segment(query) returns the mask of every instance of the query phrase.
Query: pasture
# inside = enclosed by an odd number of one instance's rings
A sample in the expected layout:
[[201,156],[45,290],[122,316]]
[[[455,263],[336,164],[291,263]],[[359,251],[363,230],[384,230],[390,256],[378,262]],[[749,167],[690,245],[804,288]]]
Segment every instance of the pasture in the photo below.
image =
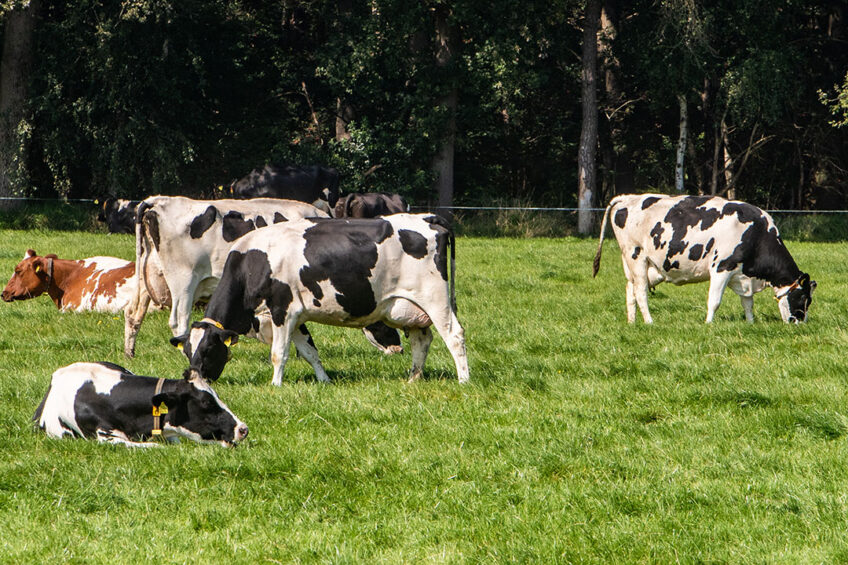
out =
[[[382,357],[358,331],[313,325],[311,330],[333,385],[316,383],[307,362],[291,357],[282,388],[272,387],[267,346],[246,339],[239,343],[215,390],[250,427],[250,437],[235,450],[184,443],[160,449],[135,450],[88,441],[54,441],[32,431],[31,417],[55,369],[75,361],[112,361],[140,374],[178,378],[187,362],[168,342],[167,312],[152,312],[140,331],[136,359],[122,358],[123,316],[100,314],[59,314],[47,297],[0,306],[0,506],[2,563],[401,563],[835,562],[848,560],[848,418],[845,352],[848,347],[848,245],[787,242],[799,266],[819,282],[807,325],[783,325],[769,289],[755,297],[755,324],[746,324],[738,297],[728,290],[714,324],[705,326],[707,285],[660,286],[650,300],[655,326],[625,324],[624,276],[614,238],[608,240],[597,280],[590,277],[596,239],[491,239],[460,237],[457,241],[457,299],[468,347],[472,381],[461,387],[443,341],[435,338],[422,382],[407,384],[410,355]],[[0,275],[4,284],[27,248],[71,259],[99,254],[133,257],[133,237],[76,232],[4,230],[0,232]]]

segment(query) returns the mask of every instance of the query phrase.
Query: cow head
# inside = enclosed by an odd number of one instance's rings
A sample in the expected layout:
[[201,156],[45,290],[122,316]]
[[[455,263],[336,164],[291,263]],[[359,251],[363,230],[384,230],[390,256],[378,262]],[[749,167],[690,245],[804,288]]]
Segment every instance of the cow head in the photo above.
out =
[[[165,415],[163,430],[164,434],[180,436],[202,443],[217,443],[226,446],[231,446],[248,436],[248,427],[232,413],[228,407],[221,401],[215,392],[202,377],[192,374],[176,385],[175,390],[154,395],[152,399],[152,405]],[[167,410],[161,410],[163,403]]]
[[811,280],[809,274],[802,274],[798,279],[789,285],[775,287],[775,298],[778,302],[778,305],[783,321],[789,323],[802,323],[806,321],[808,309],[812,301],[812,294],[818,284]]
[[136,201],[108,198],[101,203],[97,220],[106,223],[109,233],[134,233],[135,229],[136,212],[139,202]]
[[57,257],[52,254],[42,257],[37,256],[34,250],[28,249],[24,258],[15,268],[14,273],[2,293],[2,300],[6,302],[17,300],[24,300],[37,297],[47,291],[52,281],[53,260]]
[[238,341],[238,333],[224,329],[216,322],[204,320],[193,323],[187,335],[170,338],[171,344],[183,351],[191,364],[184,375],[188,376],[195,374],[211,382],[219,378],[225,365],[229,359],[229,347]]

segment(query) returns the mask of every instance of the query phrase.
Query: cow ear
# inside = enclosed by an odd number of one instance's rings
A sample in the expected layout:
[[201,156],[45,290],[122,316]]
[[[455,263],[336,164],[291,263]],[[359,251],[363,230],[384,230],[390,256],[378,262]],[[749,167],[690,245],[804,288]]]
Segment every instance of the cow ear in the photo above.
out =
[[186,341],[188,337],[187,333],[186,335],[181,336],[177,337],[173,337],[169,340],[172,345],[181,351],[183,350]]
[[810,275],[805,273],[801,275],[802,276],[798,279],[799,285],[800,286],[804,286],[808,284],[810,280]]
[[35,251],[32,249],[28,249],[25,254],[24,259],[28,259],[29,258],[34,257],[37,255]]
[[238,343],[239,333],[228,330],[223,330],[221,335],[221,339],[225,346],[230,347]]
[[816,281],[810,281],[810,293],[812,296],[813,291],[816,289],[817,285]]

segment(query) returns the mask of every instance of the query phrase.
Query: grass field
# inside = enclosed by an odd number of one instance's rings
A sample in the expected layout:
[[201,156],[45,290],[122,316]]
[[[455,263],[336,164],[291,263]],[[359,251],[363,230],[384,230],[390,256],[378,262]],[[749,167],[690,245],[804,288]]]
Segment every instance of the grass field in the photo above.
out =
[[[457,240],[459,316],[466,329],[472,382],[458,386],[452,361],[440,338],[434,340],[424,382],[406,384],[409,355],[382,357],[358,331],[316,326],[311,330],[334,385],[318,384],[305,360],[291,358],[282,388],[272,387],[267,346],[242,340],[216,387],[221,397],[250,427],[250,438],[235,450],[185,443],[160,449],[134,450],[87,441],[55,441],[33,432],[30,418],[56,368],[82,359],[115,361],[140,374],[179,378],[186,362],[168,343],[167,313],[153,313],[142,328],[135,360],[122,358],[123,317],[103,314],[60,315],[46,298],[0,306],[0,523],[0,563],[555,563],[808,563],[848,561],[848,407],[848,379],[845,372],[848,247],[844,244],[787,243],[801,268],[819,282],[807,325],[783,325],[769,289],[755,298],[756,324],[746,324],[738,298],[729,291],[713,325],[705,326],[707,285],[661,286],[650,299],[655,325],[625,323],[624,281],[614,240],[607,245],[599,278],[590,277],[595,240],[461,238]],[[0,275],[5,281],[27,247],[69,258],[105,254],[132,257],[133,238],[88,233],[0,231]]]

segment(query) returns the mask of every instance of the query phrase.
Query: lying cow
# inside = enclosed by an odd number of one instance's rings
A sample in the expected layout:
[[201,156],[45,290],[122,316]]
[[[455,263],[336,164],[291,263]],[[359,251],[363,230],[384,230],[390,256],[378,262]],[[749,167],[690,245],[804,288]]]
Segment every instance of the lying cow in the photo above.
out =
[[617,196],[611,200],[602,220],[600,240],[593,267],[593,276],[598,273],[606,223],[611,216],[615,235],[620,247],[627,284],[626,295],[628,322],[635,322],[635,308],[638,303],[645,323],[652,323],[647,301],[648,289],[665,280],[678,285],[709,280],[710,284],[706,323],[712,322],[727,285],[740,296],[747,320],[753,322],[753,295],[768,286],[773,287],[781,316],[785,322],[805,322],[816,283],[800,270],[786,248],[771,217],[761,209],[746,203],[707,196],[668,196],[653,194]]
[[[204,319],[193,324],[190,333],[171,340],[190,360],[190,370],[212,381],[219,377],[228,358],[228,346],[250,330],[252,321],[259,312],[269,313],[273,322],[272,360],[274,385],[281,385],[291,341],[314,369],[319,381],[329,381],[304,323],[311,321],[340,326],[363,327],[376,321],[407,331],[412,349],[411,381],[420,377],[432,339],[431,324],[440,333],[455,361],[459,382],[466,382],[469,376],[463,329],[455,314],[454,281],[454,238],[446,222],[438,216],[398,214],[379,219],[349,220],[306,220],[273,226],[246,235],[234,245],[227,259],[218,288],[209,300]],[[450,286],[448,282],[448,246],[450,250]]]
[[229,410],[206,381],[194,374],[178,380],[134,375],[122,367],[109,363],[78,362],[59,369],[53,373],[49,387],[32,420],[52,438],[61,438],[65,436],[95,438],[99,441],[137,447],[158,445],[148,440],[160,437],[168,440],[182,437],[201,443],[213,443],[230,446],[244,439],[248,433],[248,427]]
[[298,166],[266,164],[263,168],[254,170],[230,186],[230,192],[234,198],[244,199],[255,198],[281,198],[309,203],[330,214],[339,198],[339,175],[336,169],[322,166]]
[[[308,204],[280,199],[225,200],[204,201],[180,197],[152,196],[138,206],[136,232],[136,291],[125,311],[125,329],[124,352],[127,357],[134,356],[136,337],[151,302],[161,306],[170,298],[171,306],[169,324],[174,336],[188,331],[192,307],[198,301],[210,297],[217,284],[228,252],[233,242],[249,231],[275,223],[307,217],[327,217],[327,214]],[[163,293],[154,282],[161,271],[167,291]]]
[[135,232],[135,220],[137,207],[140,201],[108,198],[101,205],[97,220],[106,223],[109,233],[122,233],[131,234]]
[[409,212],[409,207],[403,197],[398,194],[382,193],[375,193],[349,194],[339,200],[334,211],[334,218],[373,218],[379,216]]
[[136,290],[135,263],[113,257],[94,257],[78,260],[62,260],[52,253],[42,257],[30,248],[22,260],[15,268],[14,273],[2,293],[2,300],[6,302],[31,299],[47,293],[61,312],[76,312],[91,311],[115,313],[123,311]]

